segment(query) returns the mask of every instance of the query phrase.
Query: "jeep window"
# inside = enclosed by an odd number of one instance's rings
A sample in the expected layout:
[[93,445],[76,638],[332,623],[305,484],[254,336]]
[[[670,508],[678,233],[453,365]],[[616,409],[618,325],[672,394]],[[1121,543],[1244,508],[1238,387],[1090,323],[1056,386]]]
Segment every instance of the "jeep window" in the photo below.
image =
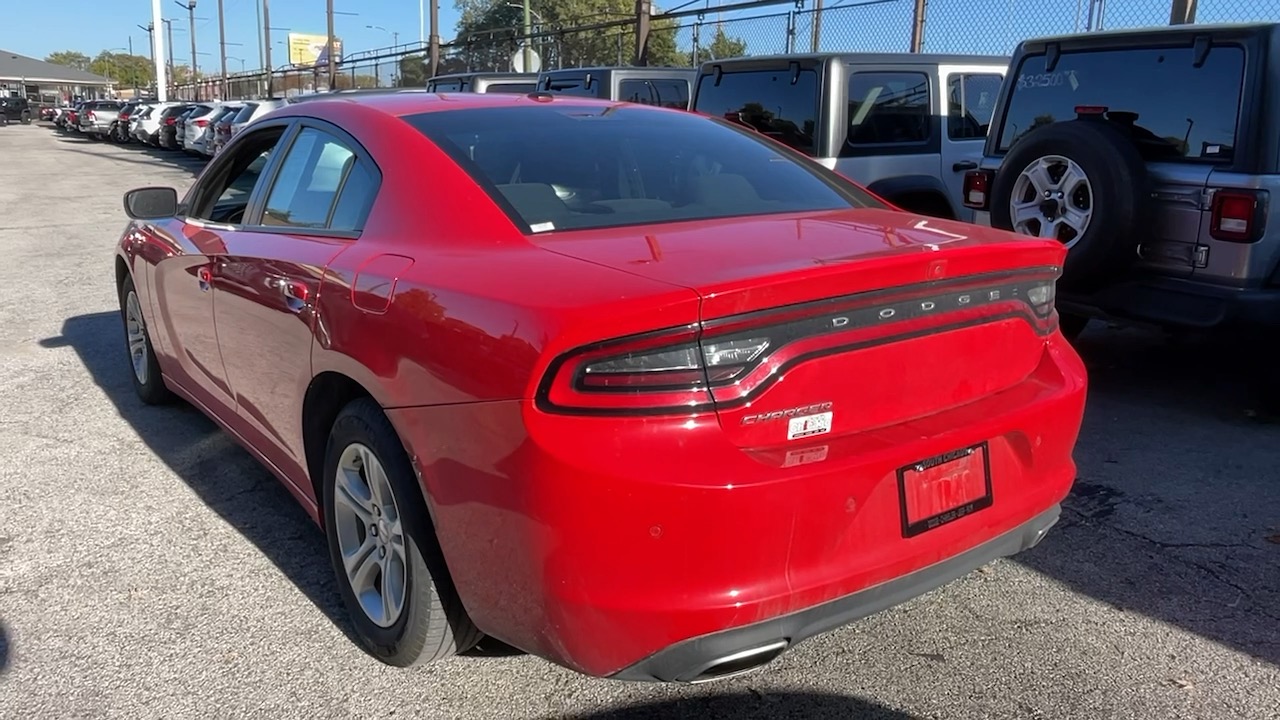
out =
[[818,106],[818,76],[815,70],[802,68],[793,84],[790,71],[784,68],[773,70],[724,72],[717,86],[714,75],[702,75],[698,81],[695,111],[731,120],[748,126],[811,157],[816,154],[815,135]]
[[651,80],[633,79],[620,82],[619,99],[629,102],[661,106],[671,108],[684,109],[688,108],[688,83],[681,80],[663,80],[659,79]]
[[995,104],[1003,79],[1000,74],[952,74],[948,81],[948,137],[953,140],[984,139],[987,135]]
[[859,72],[850,76],[848,92],[848,123],[846,144],[851,146],[924,143],[930,138],[931,124],[928,77],[922,73],[902,72]]
[[1194,66],[1194,48],[1153,48],[1063,52],[1053,72],[1047,72],[1043,54],[1025,57],[1011,78],[1011,97],[997,147],[1002,152],[1034,129],[1055,122],[1076,119],[1077,108],[1104,111],[1108,120],[1130,131],[1145,159],[1170,161],[1185,160],[1221,162],[1232,160],[1242,92],[1245,52],[1239,46],[1215,46],[1199,68]]
[[462,84],[460,80],[456,79],[431,82],[430,91],[434,93],[462,92]]
[[600,77],[593,77],[590,87],[587,86],[587,77],[583,75],[571,75],[569,76],[550,76],[544,79],[541,89],[554,94],[585,97],[597,97],[596,89],[599,85]]

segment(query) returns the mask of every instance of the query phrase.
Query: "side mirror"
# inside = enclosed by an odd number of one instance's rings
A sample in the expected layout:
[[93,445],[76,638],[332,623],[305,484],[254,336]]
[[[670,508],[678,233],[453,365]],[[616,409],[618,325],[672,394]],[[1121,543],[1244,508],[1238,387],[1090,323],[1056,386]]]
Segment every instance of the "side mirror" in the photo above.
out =
[[176,190],[168,187],[145,187],[129,191],[124,196],[124,206],[126,214],[132,219],[137,220],[163,219],[175,216],[178,212],[178,200]]

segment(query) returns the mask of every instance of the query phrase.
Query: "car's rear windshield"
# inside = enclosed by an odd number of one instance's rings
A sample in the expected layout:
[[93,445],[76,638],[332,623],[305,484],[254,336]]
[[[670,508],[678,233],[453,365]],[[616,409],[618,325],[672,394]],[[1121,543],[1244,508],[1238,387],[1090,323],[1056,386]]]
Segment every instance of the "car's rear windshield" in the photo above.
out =
[[698,78],[693,110],[745,124],[799,151],[812,155],[816,152],[815,135],[818,107],[818,73],[812,69],[801,69],[795,79],[787,67],[771,69],[722,72],[718,82],[714,75],[703,75]]
[[1191,47],[1163,48],[1134,48],[1063,52],[1053,70],[1047,72],[1045,55],[1026,56],[1008,81],[1014,83],[1008,110],[999,134],[998,149],[1003,152],[1036,128],[1059,121],[1076,119],[1078,112],[1105,112],[1112,122],[1131,124],[1140,149],[1147,160],[1227,162],[1233,158],[1242,91],[1245,53],[1239,45],[1215,45],[1199,68],[1195,63],[1196,51]]
[[529,82],[525,83],[490,83],[486,88],[486,92],[491,93],[511,93],[518,94],[535,92],[536,88],[536,82]]
[[432,112],[405,118],[452,157],[495,197],[505,199],[510,212],[532,232],[636,225],[726,217],[881,206],[871,195],[745,129],[682,112],[654,110],[640,106],[556,106],[494,108]]

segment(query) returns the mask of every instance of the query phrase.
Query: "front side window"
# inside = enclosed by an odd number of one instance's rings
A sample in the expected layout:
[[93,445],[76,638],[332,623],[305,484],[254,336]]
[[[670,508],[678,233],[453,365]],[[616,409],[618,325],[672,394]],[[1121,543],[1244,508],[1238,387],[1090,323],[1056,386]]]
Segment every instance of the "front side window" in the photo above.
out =
[[929,139],[931,132],[931,114],[928,76],[922,73],[908,72],[857,72],[850,77],[848,89],[848,125],[846,143],[850,146],[923,143]]
[[1053,70],[1047,70],[1045,55],[1025,56],[1013,76],[1009,104],[999,132],[998,149],[1003,152],[1039,126],[1076,119],[1078,110],[1105,113],[1105,117],[1130,132],[1143,155],[1147,160],[1228,162],[1233,158],[1242,92],[1245,54],[1240,46],[1223,45],[1212,47],[1200,68],[1195,66],[1195,48],[1149,48],[1063,52]]
[[504,205],[514,221],[534,232],[637,225],[726,217],[880,206],[870,195],[810,162],[782,150],[748,130],[687,113],[663,113],[627,106],[608,108],[562,106],[508,107],[419,114],[405,119],[453,157],[458,164]]
[[207,172],[200,185],[193,191],[191,204],[187,212],[188,217],[220,223],[236,225],[242,224],[251,195],[261,179],[263,171],[283,134],[283,128],[268,128],[248,136],[236,151],[219,159],[218,164]]
[[780,69],[722,73],[718,85],[714,74],[699,77],[694,110],[747,125],[801,152],[813,156],[817,150],[815,142],[818,106],[818,73],[811,69],[801,69],[793,82],[792,72],[785,68]]

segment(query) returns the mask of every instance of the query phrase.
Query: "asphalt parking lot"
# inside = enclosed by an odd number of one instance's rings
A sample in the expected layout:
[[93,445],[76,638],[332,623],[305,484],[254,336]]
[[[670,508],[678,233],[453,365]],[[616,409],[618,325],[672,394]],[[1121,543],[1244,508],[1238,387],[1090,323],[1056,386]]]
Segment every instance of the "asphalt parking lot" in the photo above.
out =
[[60,135],[44,124],[0,128],[0,331],[0,479],[0,717],[212,717],[643,718],[1280,718],[1280,423],[1260,413],[1231,353],[1208,342],[1171,343],[1151,332],[1093,326],[1078,343],[1091,369],[1091,395],[1077,456],[1081,475],[1058,528],[1035,550],[992,565],[906,605],[805,643],[761,672],[721,683],[688,687],[627,684],[584,678],[535,658],[495,648],[405,672],[382,666],[353,646],[319,532],[277,482],[199,413],[187,407],[144,408],[132,394],[112,273],[112,249],[124,224],[120,194],[141,184],[187,187],[202,164],[179,154],[111,145]]

